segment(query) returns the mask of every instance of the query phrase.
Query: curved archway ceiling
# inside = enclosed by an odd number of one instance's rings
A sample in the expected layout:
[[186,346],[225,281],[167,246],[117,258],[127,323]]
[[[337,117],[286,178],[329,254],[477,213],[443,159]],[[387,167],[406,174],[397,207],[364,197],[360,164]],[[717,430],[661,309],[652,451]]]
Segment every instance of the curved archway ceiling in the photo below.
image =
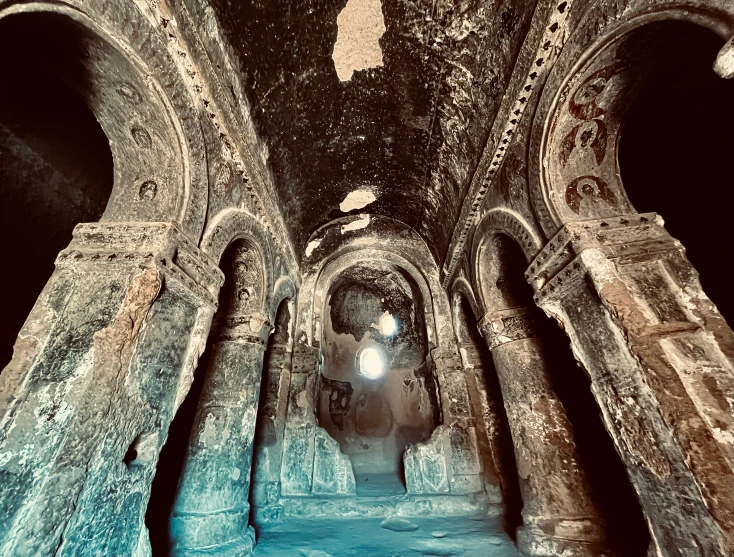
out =
[[[237,59],[249,109],[274,174],[280,203],[297,252],[303,254],[308,235],[321,225],[344,214],[339,206],[353,190],[373,193],[376,200],[353,212],[367,211],[400,219],[421,234],[439,259],[444,257],[461,205],[461,201],[479,159],[530,20],[537,0],[382,0],[382,19],[374,11],[375,0],[354,0],[339,23],[354,21],[354,11],[373,9],[361,20],[385,25],[381,38],[371,29],[364,30],[366,59],[377,60],[374,67],[355,71],[348,81],[340,81],[332,55],[338,32],[337,19],[347,0],[212,0],[219,23]],[[374,50],[378,36],[383,65]]]

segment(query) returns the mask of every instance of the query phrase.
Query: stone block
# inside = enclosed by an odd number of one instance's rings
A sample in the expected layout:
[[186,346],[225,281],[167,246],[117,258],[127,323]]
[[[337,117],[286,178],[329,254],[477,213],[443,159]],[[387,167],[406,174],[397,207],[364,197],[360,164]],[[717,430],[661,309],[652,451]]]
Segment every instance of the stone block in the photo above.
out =
[[447,426],[441,425],[436,428],[428,441],[412,445],[405,450],[404,463],[407,493],[412,494],[449,493],[448,471],[446,463],[445,438]]
[[356,484],[352,467],[349,457],[341,453],[339,445],[324,429],[319,427],[315,432],[315,448],[313,474],[313,493],[317,494],[356,495]]
[[314,432],[315,426],[311,424],[302,424],[298,425],[288,424],[285,430],[283,459],[281,470],[281,483],[283,495],[308,495],[311,491],[313,476],[314,448]]

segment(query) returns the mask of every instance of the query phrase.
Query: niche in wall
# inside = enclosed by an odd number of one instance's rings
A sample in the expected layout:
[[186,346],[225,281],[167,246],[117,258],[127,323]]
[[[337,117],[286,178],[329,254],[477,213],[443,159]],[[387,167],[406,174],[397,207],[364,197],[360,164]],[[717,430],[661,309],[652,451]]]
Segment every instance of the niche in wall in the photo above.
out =
[[84,65],[84,38],[75,25],[63,18],[39,14],[19,14],[0,19],[0,157],[0,233],[5,240],[4,257],[7,266],[2,274],[1,285],[5,297],[0,325],[0,371],[9,362],[17,334],[54,269],[55,256],[71,242],[73,228],[77,223],[98,221],[103,214],[113,186],[113,161],[108,139],[82,97],[87,86]]
[[[427,346],[426,329],[420,292],[411,279],[399,270],[377,262],[350,267],[335,279],[330,288],[325,305],[322,343],[323,363],[318,410],[319,423],[340,444],[342,452],[350,456],[357,481],[358,492],[403,491],[402,457],[407,445],[427,440],[438,423],[438,408],[435,383],[426,365]],[[384,365],[384,375],[372,378],[359,372],[359,356],[369,355],[368,349],[377,351]]]

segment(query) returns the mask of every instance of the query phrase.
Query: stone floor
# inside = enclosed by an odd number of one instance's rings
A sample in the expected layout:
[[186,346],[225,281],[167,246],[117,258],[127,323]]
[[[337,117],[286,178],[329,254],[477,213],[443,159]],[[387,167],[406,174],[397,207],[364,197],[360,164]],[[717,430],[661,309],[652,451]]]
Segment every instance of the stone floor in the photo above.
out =
[[269,525],[259,532],[258,543],[254,553],[255,557],[407,557],[430,556],[453,557],[520,557],[514,545],[502,528],[501,518],[485,518],[459,517],[405,518],[393,516],[385,518],[345,518],[317,519],[291,518],[281,523]]
[[358,497],[389,496],[397,496],[405,494],[406,490],[403,482],[399,476],[395,474],[355,474],[356,489]]

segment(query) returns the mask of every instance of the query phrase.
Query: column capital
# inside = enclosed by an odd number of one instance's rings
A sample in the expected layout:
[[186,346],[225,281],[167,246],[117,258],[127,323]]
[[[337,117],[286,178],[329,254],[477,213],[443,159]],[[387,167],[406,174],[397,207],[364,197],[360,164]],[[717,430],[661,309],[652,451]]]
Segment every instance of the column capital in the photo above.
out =
[[155,268],[169,281],[169,285],[187,295],[216,308],[218,292],[224,281],[224,274],[173,222],[103,222],[99,223],[82,223],[75,227],[71,244],[57,255],[56,266],[97,266]]
[[[537,301],[550,297],[558,297],[583,278],[588,271],[584,255],[592,250],[604,259],[622,262],[639,261],[659,257],[661,253],[674,251],[680,253],[683,249],[682,245],[665,231],[662,218],[655,213],[635,213],[609,218],[574,222],[565,224],[540,252],[530,264],[525,274],[526,278],[535,290]],[[592,257],[595,261],[600,257]]]
[[519,340],[536,337],[535,326],[536,319],[532,312],[527,308],[511,308],[487,313],[478,323],[479,329],[487,341],[488,345],[491,350],[508,343]]
[[267,346],[268,337],[273,327],[272,323],[268,320],[266,315],[260,312],[247,314],[229,315],[220,319],[216,319],[215,325],[216,329],[213,333],[217,341],[225,341],[244,342],[252,344],[260,344],[263,348]]

